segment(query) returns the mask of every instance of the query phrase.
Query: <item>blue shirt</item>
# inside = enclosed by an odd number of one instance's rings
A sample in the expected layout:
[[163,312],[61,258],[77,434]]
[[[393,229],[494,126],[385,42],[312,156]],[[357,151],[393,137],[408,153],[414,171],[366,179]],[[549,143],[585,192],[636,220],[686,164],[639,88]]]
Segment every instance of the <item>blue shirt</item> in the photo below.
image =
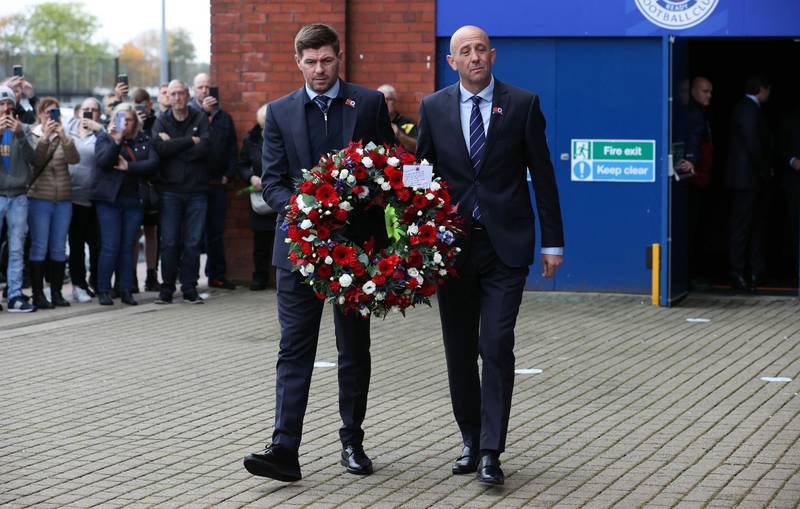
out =
[[[488,130],[491,118],[493,93],[495,82],[493,75],[488,86],[476,94],[473,94],[465,89],[461,83],[459,84],[460,94],[460,119],[462,131],[466,147],[470,147],[470,120],[473,104],[472,97],[475,95],[480,96],[482,100],[479,105],[484,127],[484,131],[488,141]],[[540,254],[549,255],[556,255],[563,256],[563,247],[543,247]]]
[[332,100],[338,97],[339,91],[341,87],[339,78],[333,86],[322,94],[318,93],[311,89],[307,83],[305,85],[306,92],[310,100],[312,100],[319,95],[324,95],[328,97]]

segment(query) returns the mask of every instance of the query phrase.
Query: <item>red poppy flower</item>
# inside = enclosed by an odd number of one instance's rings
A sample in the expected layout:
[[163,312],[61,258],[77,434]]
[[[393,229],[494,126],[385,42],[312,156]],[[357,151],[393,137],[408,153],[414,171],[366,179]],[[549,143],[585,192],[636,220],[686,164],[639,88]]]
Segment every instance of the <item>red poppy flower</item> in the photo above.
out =
[[307,180],[302,183],[300,187],[300,191],[305,194],[313,195],[316,188],[315,184],[311,181]]
[[350,262],[354,255],[354,249],[343,245],[338,245],[333,249],[332,256],[335,263],[342,266],[346,266],[350,264]]
[[411,278],[406,282],[406,287],[410,289],[416,289],[419,284],[416,278]]
[[409,164],[414,164],[416,161],[415,155],[413,153],[407,152],[403,152],[400,156],[400,160],[402,165]]
[[410,191],[409,189],[404,187],[405,188],[398,189],[395,194],[396,194],[397,199],[402,202],[407,202],[410,198]]
[[368,173],[365,167],[364,167],[360,165],[354,168],[352,173],[358,181],[359,180],[363,180],[367,178],[368,177]]
[[313,250],[311,245],[309,242],[301,241],[300,240],[300,245],[302,253],[305,255],[309,255],[311,254]]
[[337,221],[346,221],[348,216],[348,212],[344,209],[338,208],[334,213],[334,217],[335,217]]
[[389,258],[385,258],[378,262],[378,269],[380,273],[384,276],[388,276],[392,274],[394,270],[395,263],[393,263]]
[[366,271],[365,272],[365,268],[362,263],[357,262],[356,263],[351,265],[353,273],[356,277],[360,277],[364,275]]
[[386,280],[385,276],[381,274],[377,274],[372,277],[372,281],[377,285],[381,285],[385,284]]
[[418,235],[423,243],[429,246],[433,246],[436,241],[436,230],[433,226],[425,224],[419,227],[419,233]]
[[409,267],[420,268],[424,262],[422,255],[417,251],[411,251],[408,256],[406,262]]
[[308,219],[315,223],[319,222],[320,216],[318,210],[314,209],[307,214]]
[[404,187],[403,180],[402,172],[396,172],[390,177],[389,182],[392,188],[396,190],[400,189]]
[[368,154],[373,163],[376,168],[380,168],[384,166],[387,160],[387,156],[376,151],[368,151]]
[[332,275],[333,271],[330,265],[325,264],[321,264],[316,270],[318,277],[325,279],[329,278]]
[[332,185],[328,184],[322,184],[316,191],[315,195],[317,200],[321,203],[325,205],[335,205],[339,203],[339,197],[336,191]]
[[297,242],[301,240],[302,234],[299,228],[293,225],[288,227],[287,235],[291,240]]
[[332,281],[329,283],[329,287],[332,292],[338,292],[340,288],[340,283],[339,285],[338,281]]
[[392,279],[397,280],[397,281],[402,280],[405,278],[405,274],[401,271],[399,270],[395,270],[392,275]]
[[329,255],[329,250],[327,246],[318,246],[316,250],[317,255],[321,258],[323,258],[323,259]]
[[415,194],[413,197],[412,202],[415,208],[419,209],[423,209],[424,208],[428,205],[428,201],[426,197],[423,195],[419,194]]
[[317,226],[317,236],[321,239],[325,240],[329,238],[331,234],[331,232],[330,228],[324,225],[321,225]]

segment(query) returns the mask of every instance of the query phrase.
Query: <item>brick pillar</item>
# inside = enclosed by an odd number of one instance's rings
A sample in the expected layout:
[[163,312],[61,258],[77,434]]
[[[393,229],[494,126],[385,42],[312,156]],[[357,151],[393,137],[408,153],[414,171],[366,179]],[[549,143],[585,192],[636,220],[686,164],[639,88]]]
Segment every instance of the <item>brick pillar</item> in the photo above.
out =
[[[411,4],[396,4],[389,0],[211,0],[211,81],[220,87],[220,100],[223,108],[231,114],[236,125],[239,143],[254,124],[256,111],[262,105],[293,91],[302,84],[302,77],[294,62],[293,39],[300,27],[308,23],[319,22],[330,24],[338,31],[345,51],[345,60],[342,72],[348,80],[370,87],[376,87],[385,82],[394,84],[400,96],[399,109],[406,115],[416,117],[420,98],[433,91],[435,86],[435,0],[418,1]],[[249,202],[246,196],[235,196],[235,191],[248,184],[238,179],[230,188],[225,238],[229,280],[240,282],[249,281],[252,270],[252,232],[249,227]]]

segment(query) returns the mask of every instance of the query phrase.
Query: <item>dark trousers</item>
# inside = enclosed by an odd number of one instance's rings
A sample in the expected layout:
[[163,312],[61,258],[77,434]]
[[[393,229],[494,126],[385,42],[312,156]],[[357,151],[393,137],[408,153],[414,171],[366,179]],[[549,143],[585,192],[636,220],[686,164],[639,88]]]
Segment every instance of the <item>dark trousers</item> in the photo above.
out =
[[[320,323],[324,302],[315,296],[311,287],[304,283],[300,274],[277,268],[278,315],[281,331],[280,345],[277,364],[275,425],[272,442],[296,452],[299,448],[318,341]],[[342,445],[361,445],[365,434],[361,426],[366,414],[368,390],[371,371],[369,320],[360,317],[357,313],[344,314],[334,306],[335,333],[338,353],[339,410],[343,424],[339,432]]]
[[[473,229],[462,254],[464,258],[459,277],[449,281],[439,288],[438,298],[453,411],[466,446],[502,452],[505,448],[514,380],[514,330],[528,269],[508,267],[500,261],[485,230]],[[479,376],[478,361],[480,355],[483,365],[482,376]]]
[[68,260],[72,285],[87,289],[85,254],[85,246],[88,245],[92,288],[97,288],[98,263],[98,227],[95,205],[85,206],[73,203],[73,208],[68,237],[70,252]]
[[140,200],[136,198],[120,196],[113,202],[96,201],[97,213],[100,229],[101,246],[98,271],[97,290],[107,292],[111,291],[111,278],[112,272],[116,274],[116,282],[121,290],[130,291],[133,286],[133,279],[136,263],[134,259],[134,246],[138,238],[138,233],[141,226],[144,213]]
[[180,262],[180,280],[183,293],[197,288],[200,251],[203,235],[207,204],[207,193],[181,193],[165,192],[160,195],[160,224],[159,229],[162,284],[162,290],[171,293],[176,289],[175,283],[178,276]]
[[205,242],[207,257],[205,268],[205,273],[209,280],[226,278],[226,268],[224,242],[224,230],[227,206],[226,191],[225,187],[220,185],[212,185],[207,193],[207,203],[205,235]]
[[732,273],[744,275],[747,268],[753,276],[761,277],[765,274],[766,264],[765,246],[769,205],[769,193],[765,186],[755,190],[730,190],[731,195],[730,234],[730,269]]

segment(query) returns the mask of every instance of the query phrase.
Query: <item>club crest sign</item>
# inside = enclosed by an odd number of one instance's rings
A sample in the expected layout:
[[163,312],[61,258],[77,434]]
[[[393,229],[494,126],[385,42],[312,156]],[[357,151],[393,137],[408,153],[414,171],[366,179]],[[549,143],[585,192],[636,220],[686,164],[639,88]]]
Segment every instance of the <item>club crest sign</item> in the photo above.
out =
[[635,0],[636,5],[639,10],[649,21],[658,26],[666,29],[679,30],[690,28],[700,23],[710,16],[717,6],[719,0]]

